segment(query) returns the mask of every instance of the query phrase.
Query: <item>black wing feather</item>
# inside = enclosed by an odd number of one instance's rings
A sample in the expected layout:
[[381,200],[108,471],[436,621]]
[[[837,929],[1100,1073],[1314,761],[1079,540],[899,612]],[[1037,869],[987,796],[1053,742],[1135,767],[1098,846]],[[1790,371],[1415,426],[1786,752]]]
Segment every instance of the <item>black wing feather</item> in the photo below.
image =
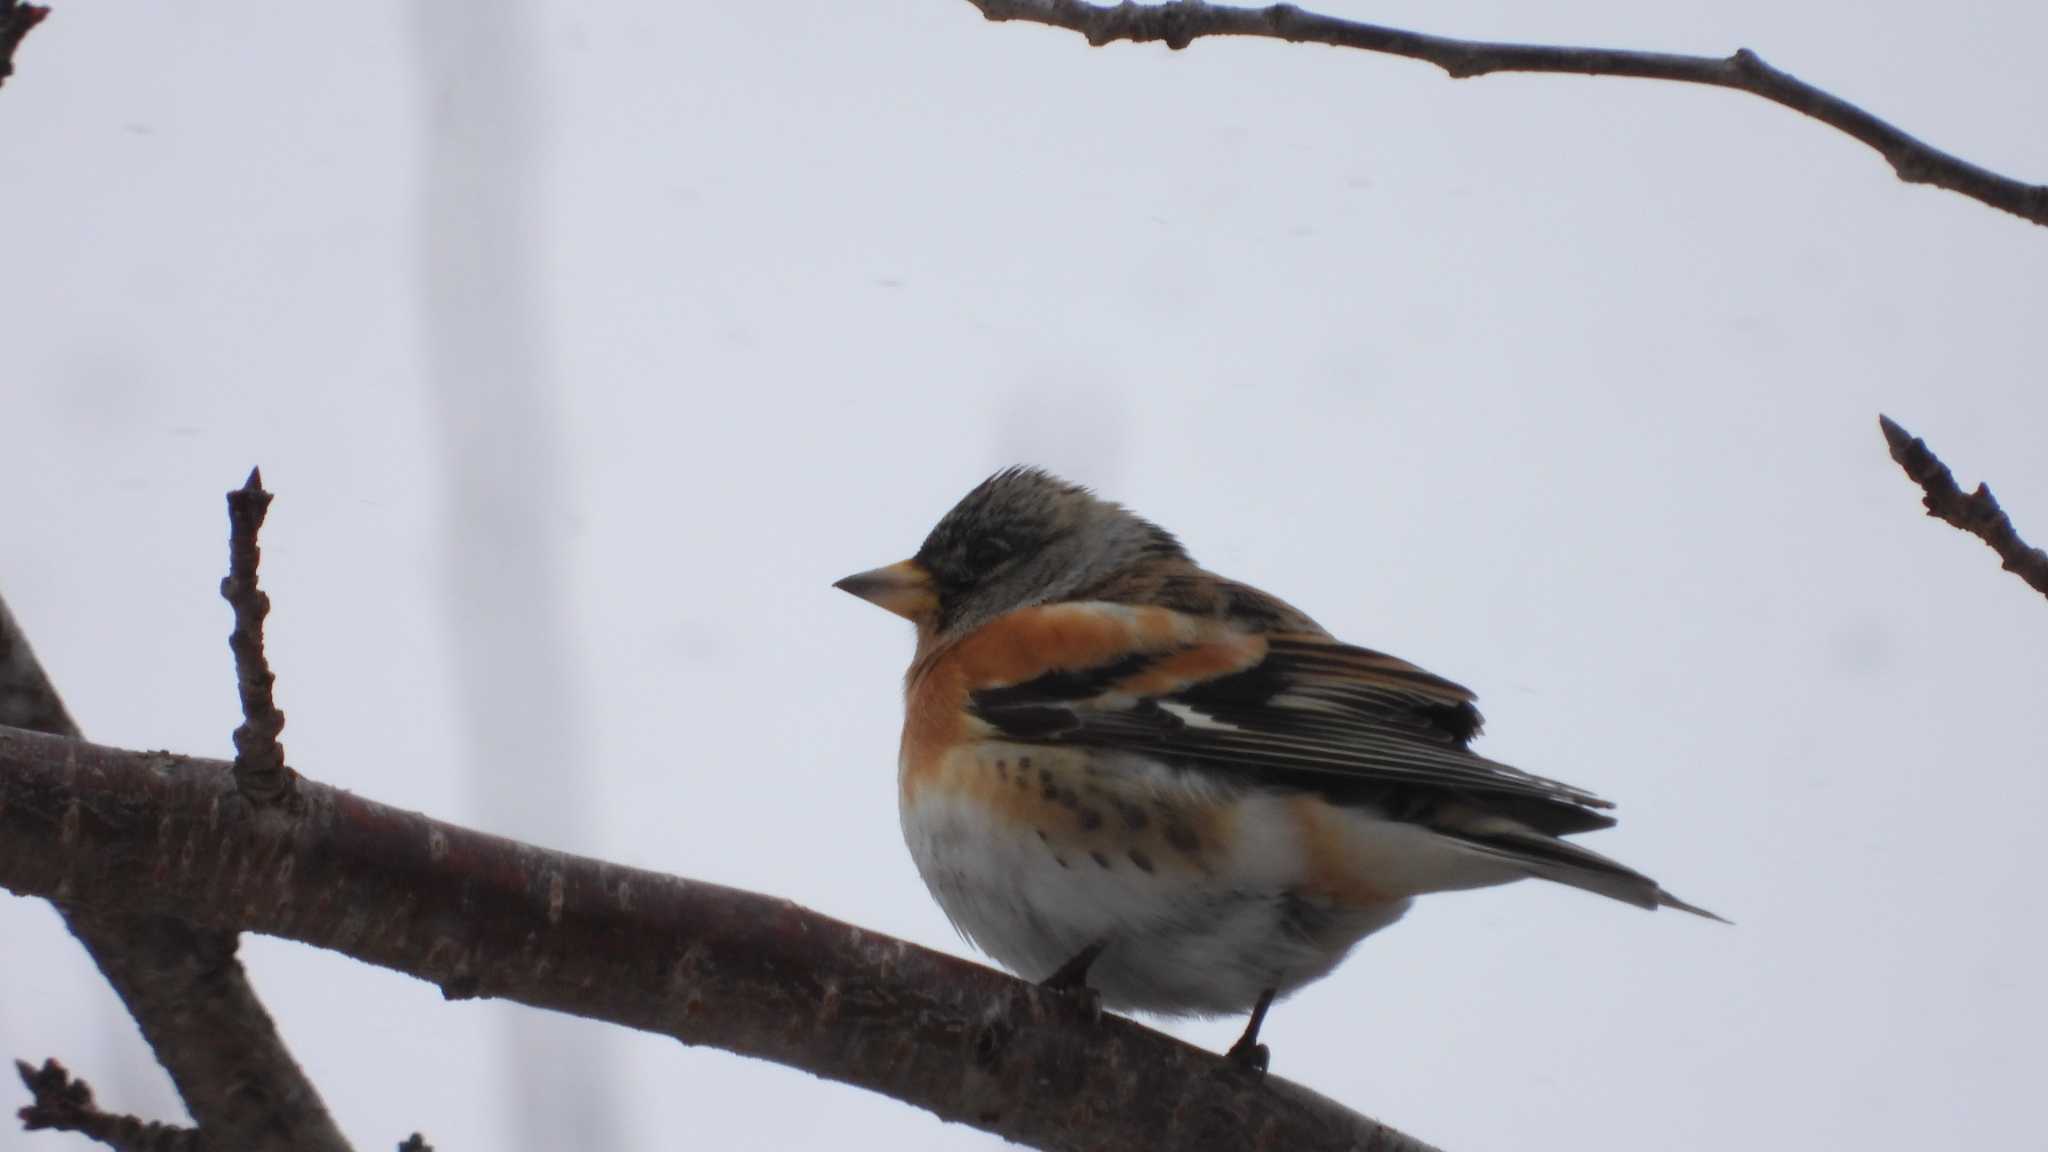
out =
[[1025,682],[972,693],[971,710],[1009,740],[1133,751],[1173,763],[1253,778],[1259,783],[1315,791],[1343,803],[1371,804],[1406,818],[1422,818],[1446,803],[1478,804],[1553,835],[1604,828],[1615,821],[1594,809],[1612,806],[1590,793],[1486,759],[1467,748],[1483,722],[1467,690],[1395,658],[1310,635],[1271,635],[1260,663],[1162,695],[1133,697],[1118,685],[1183,649],[1127,656],[1092,669],[1062,670]]

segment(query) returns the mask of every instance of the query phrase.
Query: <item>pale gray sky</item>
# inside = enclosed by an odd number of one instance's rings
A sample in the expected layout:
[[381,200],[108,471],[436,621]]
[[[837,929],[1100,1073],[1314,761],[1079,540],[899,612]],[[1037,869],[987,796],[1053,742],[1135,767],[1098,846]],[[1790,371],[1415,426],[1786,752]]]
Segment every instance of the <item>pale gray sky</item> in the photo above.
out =
[[[931,946],[964,951],[918,882],[898,835],[893,778],[905,627],[828,587],[840,574],[904,555],[967,485],[1020,458],[1070,471],[1172,528],[1211,566],[1274,590],[1352,640],[1402,654],[1481,692],[1489,754],[1617,799],[1623,824],[1589,841],[1738,922],[1732,929],[1532,885],[1432,899],[1272,1016],[1275,1069],[1448,1149],[2011,1146],[2035,1138],[2047,1003],[2040,822],[2048,807],[2048,608],[1977,543],[1923,518],[1874,427],[1879,409],[1902,419],[2048,542],[2048,232],[1949,194],[1900,185],[1867,149],[1745,96],[1627,81],[1512,76],[1454,83],[1421,66],[1301,45],[1226,43],[1089,51],[1069,33],[984,23],[965,2],[904,3],[536,5],[534,255],[560,490],[536,519],[567,597],[574,750],[520,787],[575,796],[589,822],[567,849],[770,892]],[[413,3],[284,7],[246,2],[198,6],[66,5],[35,34],[0,102],[0,416],[8,513],[0,585],[93,738],[222,755],[237,715],[220,600],[225,492],[256,462],[279,495],[265,536],[272,644],[293,764],[328,783],[514,835],[542,833],[477,794],[448,598],[501,596],[490,562],[450,565],[445,426],[428,374],[419,259],[428,137]],[[1718,53],[1744,45],[1977,163],[2048,180],[2048,8],[2029,3],[1563,3],[1335,4],[1332,10],[1449,33]],[[420,1130],[457,1152],[506,1144],[505,1004],[445,1003],[432,987],[292,944],[251,938],[243,953],[289,1039],[361,1148]],[[987,1148],[989,1137],[781,1068],[590,1025],[613,1054],[628,1148]],[[46,904],[0,898],[0,1056],[64,1059],[117,1107],[170,1118],[177,1107],[104,989]],[[562,741],[552,716],[508,709],[502,725]],[[1239,1021],[1175,1029],[1221,1048]],[[0,1127],[0,1148],[63,1144]]]

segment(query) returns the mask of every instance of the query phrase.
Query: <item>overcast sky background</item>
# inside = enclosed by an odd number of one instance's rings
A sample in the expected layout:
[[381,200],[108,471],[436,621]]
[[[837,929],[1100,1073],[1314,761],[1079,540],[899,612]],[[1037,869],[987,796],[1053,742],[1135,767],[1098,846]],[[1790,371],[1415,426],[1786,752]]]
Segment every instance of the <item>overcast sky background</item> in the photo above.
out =
[[[1000,464],[1031,460],[1091,483],[1178,532],[1203,562],[1284,595],[1346,638],[1399,653],[1481,692],[1488,754],[1617,799],[1622,825],[1589,841],[1738,922],[1733,929],[1536,885],[1433,898],[1271,1017],[1274,1069],[1445,1148],[2008,1147],[2038,1137],[2048,872],[2048,608],[1976,542],[1924,518],[1875,427],[1891,412],[2048,544],[2048,232],[1950,194],[1900,185],[1872,152],[1805,119],[1741,95],[1630,81],[1508,76],[1453,83],[1425,66],[1308,46],[1228,42],[1091,51],[1070,33],[983,22],[965,2],[499,5],[507,39],[477,48],[519,101],[466,100],[460,43],[411,3],[280,7],[66,4],[30,39],[0,100],[0,491],[8,494],[0,586],[91,738],[221,756],[238,719],[221,601],[225,492],[256,462],[279,495],[264,537],[272,654],[296,768],[378,799],[631,864],[763,890],[923,944],[962,952],[900,844],[893,777],[907,626],[828,587],[841,574],[904,556],[962,491]],[[1453,34],[1717,53],[1745,45],[1975,163],[2048,180],[2048,7],[2033,3],[1386,3],[1328,9]],[[289,1041],[361,1149],[419,1131],[450,1152],[512,1146],[543,1086],[514,1085],[513,1005],[444,1002],[436,988],[295,944],[250,937],[242,952]],[[609,1061],[618,1149],[983,1148],[995,1141],[876,1096],[677,1042],[572,1022],[563,1048]],[[114,1108],[176,1118],[175,1096],[47,904],[0,898],[0,1056],[64,1059]],[[514,281],[523,319],[498,333],[508,391],[449,387],[444,356],[468,297],[502,301]],[[464,194],[526,238],[496,267],[486,229],[448,257]],[[524,178],[465,170],[462,146],[512,132]],[[1241,1021],[1174,1026],[1221,1048]],[[0,1125],[0,1147],[76,1146]],[[525,643],[523,610],[557,630]]]

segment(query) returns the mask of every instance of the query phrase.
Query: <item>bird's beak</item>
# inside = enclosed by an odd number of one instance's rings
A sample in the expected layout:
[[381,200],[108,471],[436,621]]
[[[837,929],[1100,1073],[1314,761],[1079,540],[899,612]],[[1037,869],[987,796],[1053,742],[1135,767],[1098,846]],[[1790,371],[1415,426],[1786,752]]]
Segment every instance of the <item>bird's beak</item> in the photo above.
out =
[[914,559],[855,574],[835,582],[834,586],[899,616],[915,621],[929,616],[936,609],[937,601],[929,571]]

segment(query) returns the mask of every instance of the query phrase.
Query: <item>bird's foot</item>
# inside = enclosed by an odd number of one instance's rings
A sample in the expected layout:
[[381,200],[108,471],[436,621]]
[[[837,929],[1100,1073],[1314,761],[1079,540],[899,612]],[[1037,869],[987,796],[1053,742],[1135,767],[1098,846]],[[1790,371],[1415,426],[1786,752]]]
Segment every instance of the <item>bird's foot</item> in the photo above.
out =
[[1082,1018],[1092,1022],[1099,1021],[1103,1014],[1101,995],[1098,991],[1085,985],[1058,987],[1041,984],[1041,988],[1050,993],[1054,1002],[1065,1006]]
[[1097,942],[1084,948],[1038,985],[1043,989],[1057,994],[1060,999],[1076,1007],[1083,1016],[1091,1020],[1099,1019],[1102,1013],[1100,994],[1086,983],[1089,969],[1105,948],[1105,943]]
[[1267,1072],[1270,1061],[1270,1051],[1267,1045],[1242,1039],[1226,1052],[1226,1058],[1247,1072],[1262,1079]]
[[1226,1058],[1256,1077],[1263,1078],[1269,1066],[1270,1052],[1266,1045],[1258,1042],[1258,1034],[1276,996],[1276,989],[1269,988],[1262,993],[1255,1004],[1245,1030],[1239,1039],[1226,1053]]

